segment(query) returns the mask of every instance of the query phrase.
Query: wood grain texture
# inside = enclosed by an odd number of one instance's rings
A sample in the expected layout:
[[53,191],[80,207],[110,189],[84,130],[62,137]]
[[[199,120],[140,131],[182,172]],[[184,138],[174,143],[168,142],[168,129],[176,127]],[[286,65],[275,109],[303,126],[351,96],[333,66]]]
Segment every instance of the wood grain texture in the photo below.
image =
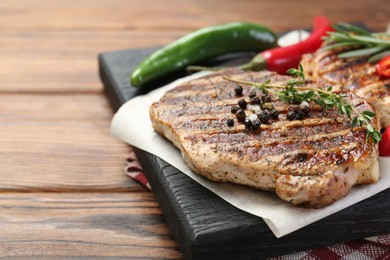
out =
[[[165,216],[174,236],[177,240],[185,258],[195,260],[243,259],[254,260],[289,254],[295,251],[301,251],[347,241],[383,234],[388,234],[390,230],[390,219],[386,216],[390,215],[389,189],[307,226],[280,238],[276,238],[262,219],[238,209],[232,206],[204,187],[200,186],[187,176],[164,161],[151,154],[135,148],[136,153]],[[274,194],[259,194],[261,196],[277,196]]]
[[102,0],[98,1],[92,0],[36,0],[32,2],[28,0],[2,0],[0,4],[1,21],[0,30],[4,31],[27,30],[125,30],[148,30],[158,28],[163,31],[174,29],[192,29],[207,25],[235,20],[247,20],[262,23],[276,30],[287,30],[303,26],[310,27],[312,18],[315,14],[323,14],[336,21],[342,20],[347,22],[354,21],[363,21],[374,29],[384,29],[389,18],[390,8],[387,0],[357,1],[322,0],[314,1],[296,0],[292,2],[288,0],[274,1],[259,1],[245,0],[241,1],[229,0],[210,1],[206,0],[167,0],[148,2],[141,0]]
[[173,259],[180,259],[181,255],[162,216],[161,211],[152,194],[147,191],[134,193],[38,193],[26,194],[14,193],[0,194],[0,217],[1,221],[0,244],[0,253],[2,257],[12,256],[40,258],[45,257],[124,257],[158,259],[162,257]]
[[0,60],[0,93],[37,93],[48,92],[52,93],[59,92],[100,94],[102,88],[97,74],[97,57],[99,53],[115,50],[144,47],[148,45],[162,45],[179,37],[187,32],[183,30],[164,32],[153,30],[148,32],[130,31],[40,31],[1,32],[0,45],[4,51]]
[[9,190],[32,191],[40,190],[61,191],[83,190],[92,191],[106,191],[110,190],[121,191],[141,188],[125,176],[123,170],[125,157],[129,150],[127,146],[110,135],[109,125],[112,117],[112,113],[104,96],[100,95],[40,95],[2,94],[0,98],[0,151],[1,157],[0,178],[0,191]]
[[[46,0],[38,0],[33,2],[26,0],[17,1],[3,0],[0,4],[0,24],[2,56],[0,60],[0,91],[22,91],[27,92],[52,91],[100,91],[101,87],[96,71],[96,58],[99,53],[107,51],[159,45],[165,44],[199,27],[237,20],[245,20],[264,24],[279,32],[299,28],[311,27],[312,17],[317,14],[323,14],[335,21],[364,21],[370,28],[380,31],[385,29],[389,18],[390,8],[385,0],[361,1],[352,5],[347,1],[294,1],[294,5],[288,0],[278,1],[277,5],[269,1],[206,1],[174,0],[156,1],[152,4],[148,4],[142,0],[123,1],[119,0],[106,1]],[[371,14],[367,20],[367,13]]]
[[310,27],[313,15],[323,14],[335,21],[361,21],[374,30],[382,31],[386,28],[390,11],[387,0],[358,0],[353,2],[334,0],[308,1],[300,0],[292,1],[176,0],[148,1],[138,0],[0,0],[0,206],[0,257],[48,258],[61,257],[116,257],[158,259],[176,259],[182,257],[170,234],[161,212],[152,195],[139,185],[123,174],[124,159],[129,150],[128,146],[110,136],[109,124],[113,114],[103,93],[98,75],[97,54],[104,52],[165,44],[199,27],[236,20],[244,20],[262,23],[278,32],[298,28]]

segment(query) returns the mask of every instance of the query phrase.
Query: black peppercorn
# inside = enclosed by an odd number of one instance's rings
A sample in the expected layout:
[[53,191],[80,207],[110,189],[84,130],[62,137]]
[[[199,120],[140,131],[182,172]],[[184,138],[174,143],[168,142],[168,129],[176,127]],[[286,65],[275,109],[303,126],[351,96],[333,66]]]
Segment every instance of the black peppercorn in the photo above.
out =
[[231,113],[235,114],[240,108],[237,106],[233,106],[231,109]]
[[305,118],[305,114],[301,109],[297,109],[296,111],[295,109],[295,113],[298,120],[301,120]]
[[258,113],[258,117],[261,122],[262,123],[267,124],[271,118],[271,113],[269,111],[266,110],[262,111],[259,115]]
[[243,121],[245,120],[246,116],[246,115],[245,111],[244,111],[240,109],[239,109],[236,114],[236,116],[237,120],[242,122]]
[[256,105],[256,104],[259,105],[260,104],[260,100],[259,97],[255,96],[253,97],[251,97],[250,102],[251,104]]
[[245,126],[248,130],[252,125],[252,123],[250,119],[249,118],[245,118],[244,123]]
[[278,119],[279,115],[279,111],[275,110],[277,109],[273,109],[269,112],[271,113],[271,117],[275,119]]
[[252,98],[256,96],[258,94],[254,91],[252,91],[249,93],[249,97]]
[[292,110],[288,111],[288,112],[286,116],[288,120],[296,120],[298,119],[296,114],[295,111]]
[[238,102],[239,107],[243,109],[245,109],[247,105],[247,101],[246,103],[245,99],[240,99]]
[[261,99],[262,103],[272,102],[271,101],[271,100],[270,96],[266,95],[262,96]]
[[261,124],[262,123],[258,120],[256,120],[256,121],[252,123],[252,128],[255,130],[259,128],[260,128]]
[[301,110],[304,114],[306,118],[307,116],[308,118],[310,110],[309,106],[303,106],[302,105]]
[[230,127],[232,127],[234,124],[234,120],[232,119],[228,119],[227,121],[227,125]]
[[239,85],[237,86],[236,86],[234,90],[237,95],[242,95],[243,91],[243,88]]

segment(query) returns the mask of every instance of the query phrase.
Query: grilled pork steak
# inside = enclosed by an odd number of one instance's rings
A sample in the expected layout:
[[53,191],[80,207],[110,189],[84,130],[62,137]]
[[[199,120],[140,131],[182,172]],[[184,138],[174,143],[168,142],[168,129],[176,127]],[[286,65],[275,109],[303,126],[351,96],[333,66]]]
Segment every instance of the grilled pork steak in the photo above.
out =
[[375,71],[375,65],[367,63],[367,57],[354,58],[344,59],[338,58],[337,54],[344,49],[326,51],[320,48],[316,53],[304,55],[301,62],[303,66],[307,78],[315,81],[317,85],[324,87],[332,85],[334,90],[351,91],[366,99],[371,104],[372,104],[378,113],[381,120],[381,126],[384,127],[390,125],[390,78],[380,77]]
[[[315,105],[311,105],[308,117],[302,120],[287,120],[286,115],[291,105],[277,100],[271,96],[275,108],[279,111],[279,119],[271,118],[267,124],[263,124],[257,129],[247,129],[243,122],[239,122],[231,111],[232,106],[236,105],[239,99],[245,98],[248,102],[250,93],[254,90],[260,98],[261,92],[252,87],[243,85],[242,97],[233,91],[237,84],[223,79],[220,75],[226,75],[237,80],[264,82],[269,79],[273,85],[283,85],[292,78],[271,72],[245,72],[238,70],[227,70],[184,83],[169,91],[157,102],[150,107],[150,116],[155,130],[168,139],[180,150],[186,162],[192,170],[212,180],[247,185],[264,190],[276,191],[279,197],[290,203],[313,207],[320,207],[330,204],[347,194],[354,184],[373,183],[378,180],[377,147],[370,141],[366,142],[366,129],[358,127],[351,130],[349,120],[334,110],[326,111]],[[372,110],[371,106],[364,100],[351,93],[348,96],[349,102],[354,103],[359,111]],[[245,112],[249,118],[252,112],[258,112],[261,106],[248,103]],[[234,120],[234,126],[228,126],[228,119]]]

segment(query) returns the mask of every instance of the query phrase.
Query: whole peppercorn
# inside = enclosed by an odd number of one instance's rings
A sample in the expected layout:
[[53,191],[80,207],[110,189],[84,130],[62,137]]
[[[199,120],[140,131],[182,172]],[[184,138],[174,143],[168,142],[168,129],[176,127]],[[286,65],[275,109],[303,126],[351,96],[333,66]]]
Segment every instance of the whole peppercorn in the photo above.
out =
[[261,107],[263,108],[261,109],[268,110],[272,110],[274,107],[272,103],[270,102],[266,102],[268,103],[263,103]]
[[305,114],[301,109],[297,109],[296,111],[295,109],[295,113],[298,120],[301,120],[305,118]]
[[228,119],[227,121],[227,125],[230,127],[234,126],[234,120],[232,119]]
[[249,118],[245,118],[244,123],[245,126],[248,130],[252,125],[252,123],[250,119]]
[[279,115],[279,111],[275,110],[277,109],[273,109],[269,112],[271,113],[271,117],[274,119],[278,119]]
[[308,117],[309,115],[310,110],[309,106],[301,106],[300,110],[303,112],[305,117]]
[[254,121],[252,124],[252,128],[255,130],[260,128],[261,124],[262,123],[258,120]]
[[298,118],[296,112],[292,110],[288,111],[288,112],[286,116],[288,120],[297,120]]
[[243,109],[245,109],[247,105],[247,101],[246,103],[245,99],[240,99],[238,102],[239,107]]
[[243,88],[239,85],[237,86],[236,86],[234,90],[237,96],[238,95],[242,95],[243,91]]
[[244,111],[240,109],[239,109],[236,114],[236,116],[237,120],[243,122],[245,120],[246,116],[246,115],[245,111]]
[[235,114],[240,108],[237,106],[233,106],[231,109],[231,113]]
[[260,104],[260,100],[259,97],[255,96],[253,97],[251,97],[250,102],[252,105],[259,105]]
[[271,101],[271,100],[270,96],[266,95],[262,96],[261,99],[262,103],[272,102]]
[[271,118],[271,113],[269,111],[266,110],[262,111],[259,115],[258,113],[258,117],[261,122],[262,123],[267,124]]
[[256,96],[258,94],[254,91],[252,91],[249,93],[249,97],[252,98]]

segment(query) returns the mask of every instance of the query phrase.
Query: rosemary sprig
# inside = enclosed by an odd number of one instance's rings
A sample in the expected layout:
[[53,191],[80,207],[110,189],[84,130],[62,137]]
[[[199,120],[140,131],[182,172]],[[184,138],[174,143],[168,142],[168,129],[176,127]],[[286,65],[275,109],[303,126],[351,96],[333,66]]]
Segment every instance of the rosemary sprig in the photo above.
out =
[[335,32],[328,32],[328,36],[325,37],[325,41],[329,44],[323,48],[326,50],[341,49],[341,52],[337,55],[341,58],[346,58],[361,57],[365,56],[368,58],[368,62],[372,63],[376,63],[382,58],[390,54],[390,34],[382,33],[371,33],[368,31],[353,25],[345,23],[339,23],[334,26]]
[[314,102],[322,107],[326,110],[332,108],[337,108],[339,113],[347,116],[351,121],[351,129],[357,126],[367,128],[366,140],[372,139],[375,144],[381,140],[381,135],[372,124],[373,118],[375,117],[375,113],[367,110],[362,112],[358,111],[355,107],[348,103],[345,95],[332,93],[332,88],[330,87],[325,90],[312,87],[301,86],[305,84],[305,79],[302,67],[300,64],[299,69],[291,68],[287,73],[294,77],[283,86],[271,85],[269,80],[263,83],[259,83],[248,81],[237,80],[224,76],[223,79],[240,84],[244,84],[253,86],[261,90],[265,94],[271,93],[277,96],[283,102],[299,104],[304,101],[309,102]]

